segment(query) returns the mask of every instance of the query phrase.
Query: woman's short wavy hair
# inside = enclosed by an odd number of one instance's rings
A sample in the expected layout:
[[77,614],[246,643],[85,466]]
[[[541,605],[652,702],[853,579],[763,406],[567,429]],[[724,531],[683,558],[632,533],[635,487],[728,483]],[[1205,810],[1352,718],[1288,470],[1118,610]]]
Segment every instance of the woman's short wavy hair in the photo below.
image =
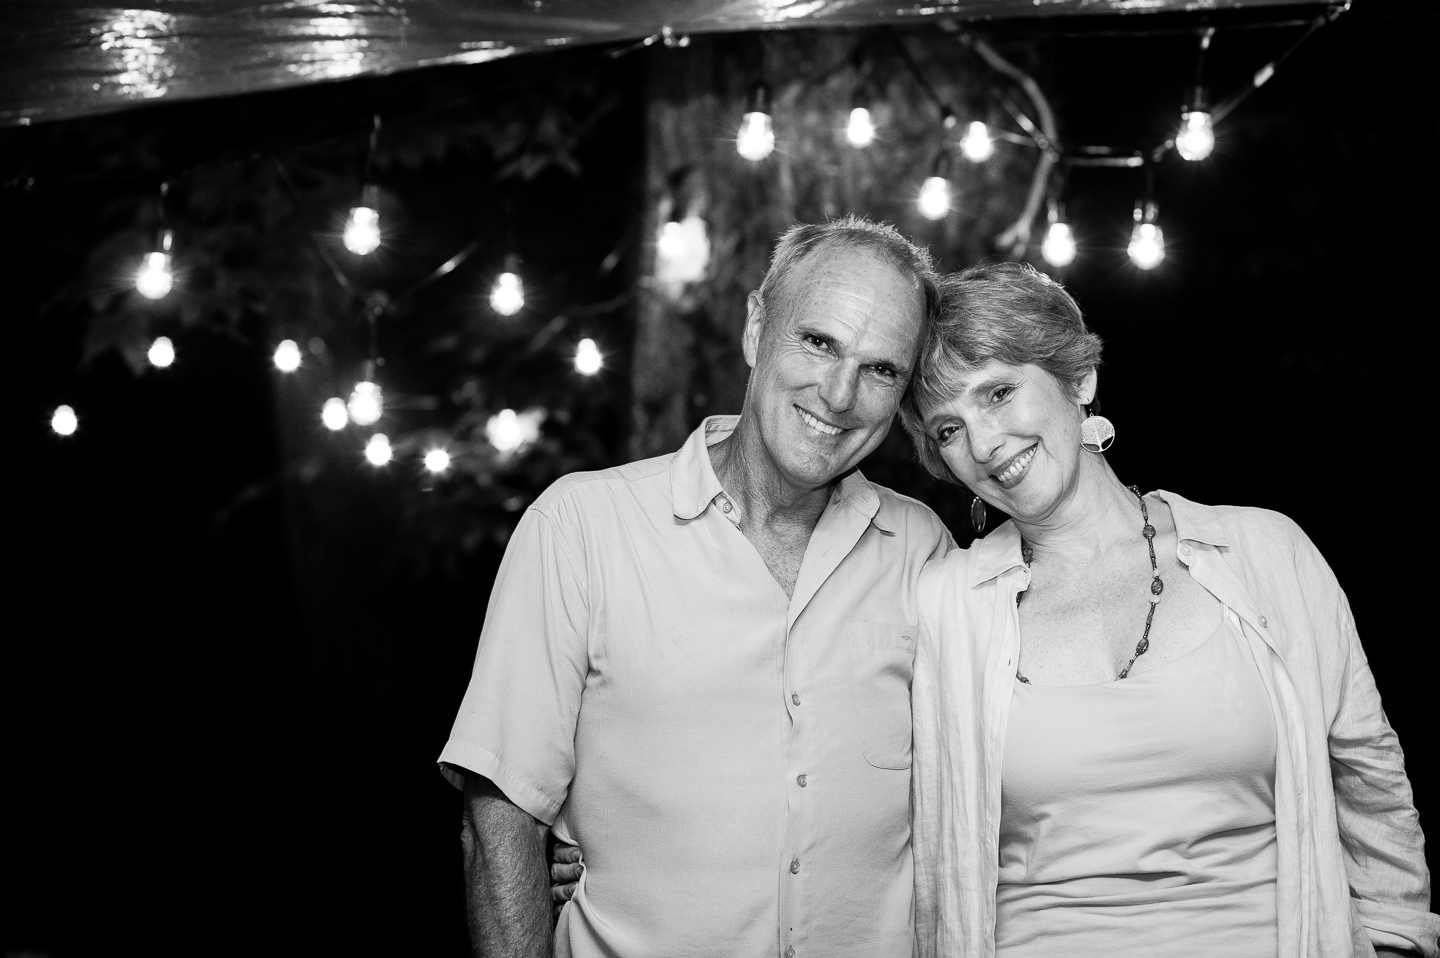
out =
[[939,307],[924,342],[912,382],[901,405],[901,422],[916,448],[921,463],[932,476],[957,483],[941,456],[937,442],[924,431],[924,417],[958,393],[966,376],[992,360],[1015,366],[1033,364],[1049,372],[1074,397],[1086,375],[1101,363],[1102,339],[1087,329],[1079,306],[1060,284],[1029,265],[1008,262],[975,266],[941,279]]

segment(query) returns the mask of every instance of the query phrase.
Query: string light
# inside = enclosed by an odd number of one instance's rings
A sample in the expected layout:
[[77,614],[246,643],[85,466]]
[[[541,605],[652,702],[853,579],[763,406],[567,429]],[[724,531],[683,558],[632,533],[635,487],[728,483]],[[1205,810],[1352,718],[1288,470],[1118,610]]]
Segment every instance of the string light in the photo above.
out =
[[600,371],[603,366],[603,357],[593,339],[585,338],[578,343],[574,363],[576,370],[585,376],[594,375]]
[[950,165],[949,153],[941,153],[937,158],[932,169],[932,175],[924,181],[917,198],[917,206],[922,215],[931,220],[940,220],[951,211],[951,187],[949,179]]
[[282,372],[288,373],[296,371],[301,364],[302,358],[300,348],[294,340],[287,339],[278,343],[273,356],[273,361],[276,368]]
[[862,89],[855,94],[847,125],[846,136],[851,145],[862,148],[873,142],[876,132],[869,107],[870,103],[867,93]]
[[710,255],[707,223],[700,216],[692,214],[679,221],[671,220],[662,225],[657,241],[656,280],[662,284],[677,289],[687,283],[698,281],[704,277]]
[[423,461],[425,468],[433,474],[439,474],[445,472],[451,465],[451,456],[445,449],[435,448],[428,451],[425,455]]
[[136,275],[135,285],[138,292],[147,298],[157,300],[166,296],[173,288],[173,280],[171,249],[173,240],[173,231],[165,228],[160,235],[160,249],[146,254]]
[[74,434],[78,427],[78,418],[73,408],[68,405],[60,405],[54,412],[51,419],[51,429],[60,436],[69,436]]
[[393,457],[393,451],[388,437],[382,433],[376,433],[371,436],[366,445],[364,453],[367,460],[373,465],[377,467],[383,466],[390,462]]
[[1208,107],[1205,89],[1197,84],[1188,99],[1186,109],[1182,111],[1180,128],[1175,137],[1175,149],[1184,160],[1195,162],[1202,161],[1210,155],[1215,145],[1215,140],[1212,115]]
[[487,438],[494,448],[503,455],[511,454],[539,438],[540,426],[545,414],[542,410],[531,410],[521,414],[507,407],[488,419],[485,429]]
[[378,187],[373,184],[368,184],[363,187],[361,203],[350,211],[343,235],[343,242],[350,251],[359,255],[367,255],[379,247],[381,240],[378,207]]
[[978,163],[986,160],[994,153],[994,143],[988,131],[986,124],[980,121],[973,121],[968,125],[966,134],[961,138],[960,145],[962,152],[968,160]]
[[1137,203],[1134,212],[1135,225],[1127,251],[1133,263],[1142,270],[1149,270],[1158,266],[1165,256],[1163,231],[1155,221],[1158,210],[1155,202],[1147,201],[1143,203]]
[[503,316],[513,316],[525,306],[525,299],[523,282],[517,272],[513,271],[517,268],[515,257],[511,257],[507,263],[506,271],[499,274],[491,291],[489,299],[491,307],[495,312]]
[[769,156],[774,149],[775,141],[772,118],[770,114],[770,89],[762,82],[757,82],[750,90],[746,111],[736,138],[736,148],[740,156],[752,162],[758,162]]
[[349,421],[349,416],[345,401],[337,396],[329,399],[323,404],[321,416],[323,424],[331,431],[338,431],[345,428]]
[[153,341],[147,352],[147,359],[154,366],[158,368],[165,368],[171,366],[175,359],[175,350],[172,342],[168,337],[160,336]]
[[1052,199],[1049,205],[1049,224],[1041,246],[1042,257],[1052,266],[1059,268],[1069,265],[1076,257],[1077,246],[1070,226],[1063,220],[1058,203]]
[[377,383],[362,380],[355,385],[346,405],[346,410],[350,420],[361,426],[370,426],[377,422],[383,414],[383,393]]

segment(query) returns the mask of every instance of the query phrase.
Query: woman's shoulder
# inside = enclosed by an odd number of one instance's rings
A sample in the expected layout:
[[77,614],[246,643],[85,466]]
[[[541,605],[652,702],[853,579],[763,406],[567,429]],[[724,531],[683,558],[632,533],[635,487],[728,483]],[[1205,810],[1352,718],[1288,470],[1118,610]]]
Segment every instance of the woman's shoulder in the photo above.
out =
[[1232,550],[1262,547],[1269,551],[1278,547],[1293,550],[1298,547],[1311,548],[1310,540],[1298,523],[1284,513],[1263,507],[1228,505],[1209,505],[1194,502],[1172,492],[1158,489],[1155,494],[1169,504],[1179,538],[1200,541]]

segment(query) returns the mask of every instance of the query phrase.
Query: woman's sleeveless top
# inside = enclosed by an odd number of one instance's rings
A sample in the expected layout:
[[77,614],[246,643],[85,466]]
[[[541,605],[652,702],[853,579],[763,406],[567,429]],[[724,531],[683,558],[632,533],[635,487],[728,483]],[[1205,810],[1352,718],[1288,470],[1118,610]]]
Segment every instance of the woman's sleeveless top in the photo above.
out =
[[1121,681],[1078,687],[1043,687],[1015,682],[1004,753],[996,939],[998,958],[1127,958],[1203,958],[1263,958],[1277,955],[1274,782],[1276,734],[1270,703],[1248,647],[1224,621],[1211,638],[1183,657]]

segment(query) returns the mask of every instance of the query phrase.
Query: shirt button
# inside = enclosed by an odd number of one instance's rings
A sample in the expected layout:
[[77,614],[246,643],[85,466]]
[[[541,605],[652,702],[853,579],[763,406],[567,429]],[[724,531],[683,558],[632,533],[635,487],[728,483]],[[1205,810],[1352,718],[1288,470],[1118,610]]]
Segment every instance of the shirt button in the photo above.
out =
[[722,508],[723,512],[729,514],[732,510],[732,506],[730,502],[726,501],[722,501]]
[[790,872],[793,874],[798,874],[800,867],[800,862],[798,858],[794,858],[790,864]]
[[794,958],[796,952],[793,946],[788,946],[785,952],[785,958]]
[[797,776],[797,782],[800,787],[805,787],[807,784],[807,778],[806,774],[802,773]]
[[801,703],[800,697],[797,692],[792,692],[792,702],[795,706],[799,706]]
[[1267,627],[1267,620],[1265,616],[1261,615],[1258,620],[1261,627]]
[[1187,556],[1191,555],[1192,549],[1187,545],[1182,545],[1180,550],[1181,554]]

